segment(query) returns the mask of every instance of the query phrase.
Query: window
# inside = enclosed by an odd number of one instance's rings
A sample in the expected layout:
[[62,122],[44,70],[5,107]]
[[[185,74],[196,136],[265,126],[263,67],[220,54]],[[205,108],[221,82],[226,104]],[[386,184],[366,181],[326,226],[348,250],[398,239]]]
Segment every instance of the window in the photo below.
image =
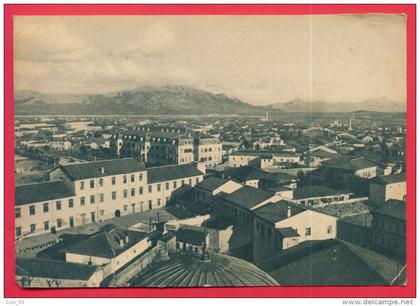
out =
[[68,204],[69,208],[73,208],[74,206],[74,200],[73,199],[69,199],[68,202]]
[[114,177],[111,178],[112,184],[113,185],[117,184],[116,183],[116,178]]
[[20,218],[21,216],[21,209],[19,208],[15,208],[15,218]]
[[139,187],[139,194],[142,195],[143,193],[143,187]]
[[92,180],[94,179],[90,180],[90,188],[93,189],[94,187],[94,180]]
[[36,224],[31,224],[30,227],[30,232],[33,233],[35,232],[36,228]]
[[62,226],[62,220],[61,219],[57,219],[57,228],[61,228]]
[[99,201],[100,203],[104,202],[104,194],[102,193],[100,194],[99,195]]
[[161,198],[157,199],[157,205],[160,206],[161,204],[161,199],[159,199]]
[[199,178],[197,176],[196,180],[196,184],[200,183],[199,182]]
[[99,187],[103,187],[103,178],[100,178],[99,181]]
[[169,182],[166,182],[165,185],[166,190],[169,190],[170,186]]
[[161,184],[157,184],[157,190],[158,192],[161,191]]
[[175,180],[173,183],[173,187],[174,189],[177,188],[177,183]]
[[192,179],[190,177],[189,181],[189,185],[192,185]]
[[29,208],[30,215],[35,215],[36,211],[35,210],[35,206],[33,205],[32,204]]
[[95,222],[96,221],[95,212],[91,212],[91,222]]
[[132,203],[131,205],[132,209],[132,213],[135,213],[135,203]]
[[90,204],[94,204],[95,202],[95,195],[91,195],[90,198]]
[[56,210],[61,210],[61,201],[56,201]]
[[131,182],[134,182],[135,181],[135,177],[133,173],[131,176]]
[[131,196],[134,197],[135,195],[135,188],[132,188],[131,191]]
[[153,204],[152,200],[150,200],[148,201],[149,209],[152,209],[153,205]]
[[182,186],[186,183],[185,182],[184,180],[181,180],[181,184]]
[[49,204],[48,203],[44,203],[43,206],[43,212],[46,213],[49,211]]
[[16,227],[15,231],[16,237],[17,237],[21,236],[22,232],[21,233],[22,228],[20,227]]
[[104,212],[105,212],[103,209],[99,211],[100,216],[104,216]]
[[84,190],[85,185],[83,180],[82,182],[81,180],[80,185],[80,190]]
[[327,230],[327,234],[332,234],[332,226],[328,226]]
[[112,200],[116,200],[117,196],[115,191],[113,192],[112,193]]
[[143,179],[143,173],[140,173],[139,176],[139,181],[142,181]]
[[149,185],[148,188],[148,192],[151,193],[152,193],[152,185]]
[[305,227],[305,236],[310,236],[311,234],[311,227],[307,227],[306,229]]
[[74,227],[74,218],[73,217],[69,217],[69,225],[70,227]]
[[44,230],[47,231],[49,230],[49,221],[45,221],[44,224]]
[[127,182],[127,177],[125,174],[123,177],[123,183],[126,184]]
[[123,191],[123,197],[126,198],[128,197],[128,192],[125,188]]
[[81,197],[80,200],[80,205],[83,206],[85,205],[85,197]]
[[123,210],[126,211],[128,210],[128,205],[124,205]]

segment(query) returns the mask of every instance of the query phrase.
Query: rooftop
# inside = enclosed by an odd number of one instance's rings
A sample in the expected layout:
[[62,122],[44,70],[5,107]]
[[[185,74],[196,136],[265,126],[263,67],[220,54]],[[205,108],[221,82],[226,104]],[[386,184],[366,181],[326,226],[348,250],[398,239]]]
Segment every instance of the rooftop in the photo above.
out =
[[374,183],[384,185],[395,183],[404,182],[406,181],[406,177],[405,173],[400,173],[402,174],[397,174],[385,176],[378,176],[372,179],[371,182]]
[[298,199],[315,198],[319,197],[332,196],[346,194],[350,194],[351,192],[340,191],[321,185],[310,185],[312,186],[307,186],[299,187],[294,190],[294,199]]
[[147,171],[147,175],[148,183],[154,183],[168,181],[197,176],[203,175],[205,174],[198,170],[194,163],[189,163],[191,164],[173,165],[164,166],[148,168]]
[[230,180],[226,179],[214,176],[206,176],[203,181],[199,183],[196,187],[210,191],[213,191],[223,185],[229,181]]
[[275,195],[275,192],[266,191],[248,186],[244,186],[239,189],[229,194],[221,192],[219,197],[232,204],[239,206],[248,210],[252,210],[256,206],[261,203],[269,199]]
[[207,235],[208,234],[203,231],[184,228],[180,228],[176,233],[176,238],[177,242],[184,242],[189,243],[195,245],[203,245]]
[[131,158],[126,158],[122,159],[116,159],[99,161],[76,163],[78,164],[60,165],[58,168],[62,170],[71,180],[80,180],[99,177],[115,175],[142,171],[146,170],[144,166]]
[[22,185],[17,185],[15,188],[15,206],[23,205],[33,203],[65,198],[70,197],[75,195],[73,191],[61,180],[51,181],[39,183],[35,183]]
[[16,275],[22,276],[26,275],[27,276],[35,277],[59,279],[80,280],[88,280],[96,270],[98,268],[96,266],[81,264],[55,260],[38,258],[30,257],[31,258],[16,257]]
[[272,277],[249,262],[231,256],[218,254],[209,254],[209,260],[203,260],[195,256],[177,254],[173,254],[169,260],[161,264],[152,266],[144,271],[137,279],[131,281],[134,287],[216,287],[249,286],[277,286],[279,285]]
[[376,165],[375,163],[362,157],[339,157],[341,158],[332,159],[325,162],[325,164],[327,167],[344,170],[353,170],[351,171],[359,170],[367,168],[375,167]]
[[283,220],[288,218],[287,214],[290,206],[291,212],[291,217],[302,212],[306,210],[305,209],[291,202],[284,200],[280,200],[280,201],[263,206],[258,208],[253,211],[259,217],[271,223],[275,223]]

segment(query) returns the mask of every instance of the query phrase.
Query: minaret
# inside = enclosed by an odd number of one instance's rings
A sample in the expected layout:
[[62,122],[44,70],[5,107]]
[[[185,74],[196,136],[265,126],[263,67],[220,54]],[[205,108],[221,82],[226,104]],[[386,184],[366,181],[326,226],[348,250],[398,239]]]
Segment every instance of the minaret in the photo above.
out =
[[349,131],[353,130],[352,129],[352,115],[350,115],[349,120]]

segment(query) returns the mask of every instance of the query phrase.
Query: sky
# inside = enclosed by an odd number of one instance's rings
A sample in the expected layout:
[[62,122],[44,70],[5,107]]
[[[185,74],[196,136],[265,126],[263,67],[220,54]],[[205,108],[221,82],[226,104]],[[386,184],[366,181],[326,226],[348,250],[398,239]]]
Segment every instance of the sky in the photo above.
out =
[[14,53],[15,89],[35,90],[50,93],[103,93],[145,86],[163,86],[180,85],[228,95],[256,105],[263,105],[294,100],[336,102],[359,102],[369,99],[385,98],[404,103],[406,98],[406,50],[405,17],[401,15],[371,15],[270,16],[65,16],[14,17]]

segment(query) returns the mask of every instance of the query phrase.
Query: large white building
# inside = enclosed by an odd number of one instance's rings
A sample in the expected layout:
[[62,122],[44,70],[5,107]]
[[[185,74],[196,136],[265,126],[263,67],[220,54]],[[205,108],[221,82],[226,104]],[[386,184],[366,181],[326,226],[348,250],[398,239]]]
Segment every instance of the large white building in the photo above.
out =
[[133,159],[111,160],[62,165],[50,172],[50,181],[41,183],[16,186],[15,191],[15,223],[16,237],[38,234],[77,226],[156,208],[164,207],[169,200],[173,191],[185,184],[194,186],[203,180],[204,170],[200,171],[195,164],[175,165],[149,168],[147,169]]

